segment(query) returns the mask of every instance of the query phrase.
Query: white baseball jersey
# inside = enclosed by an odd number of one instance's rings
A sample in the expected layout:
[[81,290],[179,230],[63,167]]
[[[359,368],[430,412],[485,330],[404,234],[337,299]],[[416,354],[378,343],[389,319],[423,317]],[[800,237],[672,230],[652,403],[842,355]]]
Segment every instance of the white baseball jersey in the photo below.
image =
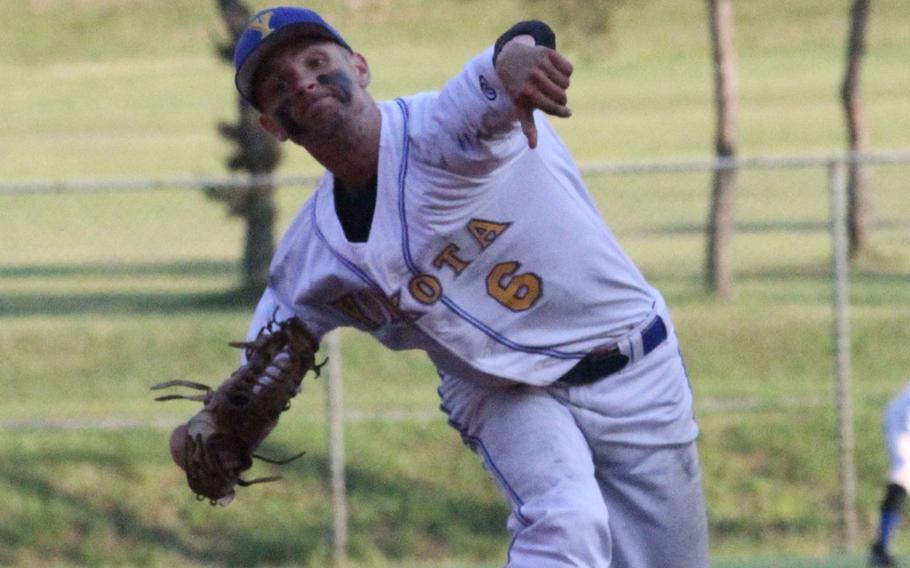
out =
[[[538,147],[530,150],[515,118],[516,110],[500,83],[489,50],[474,59],[438,93],[427,93],[380,104],[382,119],[375,208],[367,242],[348,242],[335,209],[333,176],[328,172],[312,197],[304,205],[280,243],[271,266],[269,283],[250,328],[251,337],[277,312],[277,319],[298,315],[319,338],[337,326],[353,326],[369,333],[390,349],[423,349],[443,373],[494,384],[504,379],[540,386],[552,384],[587,354],[635,336],[654,314],[665,312],[661,295],[651,287],[618,245],[592,201],[569,154],[543,116],[537,113]],[[616,428],[629,443],[681,443],[693,440],[698,430],[690,417],[691,395],[686,381],[653,374],[632,381],[612,380],[607,405],[599,410],[622,421]],[[663,393],[661,401],[648,393]]]
[[889,479],[910,491],[910,382],[908,382],[904,389],[889,402],[884,415],[884,429],[889,458]]
[[647,318],[659,297],[616,243],[592,201],[569,154],[541,114],[536,115],[539,148],[531,151],[515,119],[515,109],[500,83],[488,51],[474,59],[438,93],[427,93],[380,104],[382,119],[376,205],[367,243],[347,242],[334,207],[332,175],[327,172],[315,194],[304,205],[276,250],[268,288],[250,330],[255,333],[279,306],[281,314],[298,314],[318,337],[336,326],[353,326],[368,332],[391,349],[424,349],[440,368],[544,385],[556,380],[588,352],[614,343]]

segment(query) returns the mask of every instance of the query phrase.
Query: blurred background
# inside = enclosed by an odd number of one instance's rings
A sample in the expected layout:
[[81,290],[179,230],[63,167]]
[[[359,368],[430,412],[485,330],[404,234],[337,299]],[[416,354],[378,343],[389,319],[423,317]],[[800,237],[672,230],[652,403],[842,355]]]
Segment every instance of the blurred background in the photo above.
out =
[[[345,561],[338,560],[333,529],[326,378],[307,378],[305,390],[262,449],[265,455],[308,454],[279,471],[285,480],[244,490],[227,509],[198,504],[166,452],[168,431],[197,409],[190,403],[154,403],[150,385],[176,377],[216,385],[236,367],[238,354],[226,342],[243,337],[271,247],[312,189],[320,169],[300,148],[270,145],[252,126],[254,117],[236,100],[232,68],[220,55],[233,40],[231,24],[272,2],[211,0],[6,0],[0,43],[0,307],[0,565],[19,566],[328,566],[493,567],[506,563],[505,507],[483,470],[438,409],[435,371],[416,352],[390,354],[369,338],[351,331],[339,332],[347,495]],[[910,379],[910,158],[910,10],[904,0],[681,1],[673,0],[349,0],[305,3],[324,15],[370,63],[377,100],[437,88],[516,21],[537,16],[554,25],[561,50],[575,63],[568,120],[553,120],[580,165],[603,216],[647,278],[663,292],[675,317],[696,397],[714,566],[863,566],[876,526],[887,466],[880,422],[884,404]],[[846,199],[848,265],[838,266],[831,198],[843,189]],[[898,533],[894,551],[910,561],[910,537]],[[239,182],[251,172],[270,176],[250,189]],[[865,164],[841,161],[852,151],[871,157]],[[277,468],[261,463],[251,473],[269,476]]]

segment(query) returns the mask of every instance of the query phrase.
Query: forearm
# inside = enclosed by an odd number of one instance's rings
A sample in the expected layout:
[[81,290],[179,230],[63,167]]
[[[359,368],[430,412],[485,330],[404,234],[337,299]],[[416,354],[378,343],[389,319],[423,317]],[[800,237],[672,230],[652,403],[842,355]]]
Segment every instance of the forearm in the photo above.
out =
[[[278,322],[284,321],[294,317],[306,318],[308,329],[318,343],[329,329],[324,319],[317,317],[315,312],[307,310],[302,311],[296,310],[280,299],[271,287],[267,287],[261,297],[251,318],[246,337],[246,341],[254,341],[263,329]],[[245,353],[241,353],[241,364],[247,364]]]
[[[565,104],[571,64],[555,51],[555,35],[546,23],[526,20],[513,26],[499,37],[493,47],[468,62],[462,72],[451,80],[440,92],[433,117],[439,142],[431,146],[445,158],[432,160],[445,164],[449,170],[471,176],[484,175],[502,161],[529,145],[535,148],[537,135],[531,114],[536,108],[555,116],[566,117],[571,114]],[[516,135],[524,131],[527,143]]]
[[516,110],[517,118],[526,137],[530,148],[535,148],[537,143],[537,131],[533,116],[534,110],[540,110],[547,114],[563,118],[571,117],[571,112],[567,105],[567,93],[573,68],[571,63],[555,50],[555,35],[546,24],[536,21],[518,23],[499,38],[494,56],[496,73]]

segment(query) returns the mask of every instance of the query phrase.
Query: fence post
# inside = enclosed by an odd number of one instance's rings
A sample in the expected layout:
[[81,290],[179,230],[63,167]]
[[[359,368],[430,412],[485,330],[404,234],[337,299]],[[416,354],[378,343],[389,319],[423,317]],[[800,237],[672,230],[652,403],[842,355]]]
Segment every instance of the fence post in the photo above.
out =
[[829,183],[831,210],[833,289],[836,398],[838,417],[839,471],[841,494],[841,512],[842,544],[847,551],[855,551],[857,542],[856,485],[855,474],[853,416],[851,394],[851,356],[850,347],[848,279],[848,250],[845,163],[839,159],[829,163]]
[[348,527],[345,475],[344,419],[340,330],[335,330],[327,335],[326,339],[328,360],[327,365],[328,375],[326,381],[326,413],[328,425],[328,444],[332,513],[332,553],[333,567],[342,568],[347,564],[347,549]]

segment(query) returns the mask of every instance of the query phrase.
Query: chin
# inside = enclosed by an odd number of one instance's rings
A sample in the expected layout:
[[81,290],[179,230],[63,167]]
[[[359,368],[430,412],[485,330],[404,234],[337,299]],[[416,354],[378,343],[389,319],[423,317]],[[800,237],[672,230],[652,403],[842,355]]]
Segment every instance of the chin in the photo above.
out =
[[306,134],[311,137],[315,136],[323,139],[333,137],[342,131],[346,122],[345,117],[336,112],[323,114],[321,113],[317,116],[311,116],[307,123],[305,130]]

